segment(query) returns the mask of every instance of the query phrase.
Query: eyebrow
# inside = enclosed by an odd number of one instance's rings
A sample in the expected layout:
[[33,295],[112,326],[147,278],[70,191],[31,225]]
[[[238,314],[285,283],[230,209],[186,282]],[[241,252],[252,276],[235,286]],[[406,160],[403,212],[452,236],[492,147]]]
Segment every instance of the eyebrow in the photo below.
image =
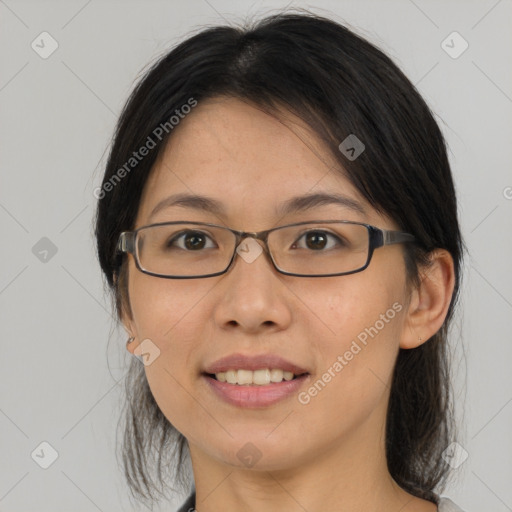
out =
[[[293,197],[280,204],[276,209],[276,214],[282,216],[305,211],[316,207],[334,204],[349,209],[360,215],[365,215],[366,211],[362,204],[355,200],[341,194],[320,192]],[[176,206],[185,208],[189,208],[214,214],[218,216],[225,216],[225,209],[223,203],[213,198],[196,194],[180,193],[169,196],[157,204],[152,211],[149,218],[151,218],[161,211],[168,208]]]

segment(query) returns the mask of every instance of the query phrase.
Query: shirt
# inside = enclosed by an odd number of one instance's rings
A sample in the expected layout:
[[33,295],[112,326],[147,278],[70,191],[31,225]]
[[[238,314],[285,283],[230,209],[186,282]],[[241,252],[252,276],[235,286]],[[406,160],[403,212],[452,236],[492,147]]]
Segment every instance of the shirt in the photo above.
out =
[[[465,512],[460,508],[452,501],[448,498],[442,496],[439,501],[438,512]],[[181,507],[177,512],[195,512],[195,492],[194,490]]]

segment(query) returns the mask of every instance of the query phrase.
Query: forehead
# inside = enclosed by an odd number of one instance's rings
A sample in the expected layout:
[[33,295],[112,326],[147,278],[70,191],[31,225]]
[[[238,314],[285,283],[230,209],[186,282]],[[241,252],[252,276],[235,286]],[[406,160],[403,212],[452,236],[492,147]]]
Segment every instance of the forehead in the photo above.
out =
[[[338,171],[343,171],[319,138],[301,119],[282,109],[272,114],[265,112],[262,108],[235,98],[218,97],[203,101],[183,120],[172,134],[163,154],[163,159],[168,166],[175,165],[187,170],[188,175],[193,174],[194,169],[207,167],[213,170],[220,168],[225,174],[236,168],[238,176],[242,174],[245,180],[250,179],[258,180],[262,177],[271,178],[270,174],[283,176],[312,175],[319,171],[323,177],[334,166],[338,166]],[[272,168],[281,171],[271,173]]]
[[345,171],[333,157],[326,146],[302,120],[283,110],[278,112],[279,119],[265,112],[258,107],[233,98],[221,98],[203,101],[175,127],[148,180],[143,193],[138,224],[146,222],[154,208],[168,196],[180,193],[203,195],[216,198],[224,204],[224,214],[232,220],[246,221],[256,230],[258,221],[262,224],[276,220],[271,217],[279,213],[277,206],[287,199],[299,195],[327,192],[337,193],[358,202],[369,211],[371,208],[344,175]]

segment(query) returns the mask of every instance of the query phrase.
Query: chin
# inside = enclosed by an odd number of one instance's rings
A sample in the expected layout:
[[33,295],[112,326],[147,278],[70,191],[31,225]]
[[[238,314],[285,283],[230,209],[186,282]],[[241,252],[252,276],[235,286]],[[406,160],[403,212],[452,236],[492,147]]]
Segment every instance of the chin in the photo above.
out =
[[[217,445],[216,453],[212,453],[212,457],[225,464],[240,469],[245,469],[259,471],[269,471],[284,470],[290,467],[294,467],[299,463],[295,459],[299,458],[297,451],[297,442],[292,442],[288,436],[289,443],[285,438],[276,434],[274,439],[270,439],[274,434],[267,435],[270,430],[265,429],[264,433],[260,430],[256,435],[235,436],[226,443],[225,439]],[[213,441],[207,443],[210,453],[214,443]],[[293,454],[293,462],[291,459],[290,454]]]

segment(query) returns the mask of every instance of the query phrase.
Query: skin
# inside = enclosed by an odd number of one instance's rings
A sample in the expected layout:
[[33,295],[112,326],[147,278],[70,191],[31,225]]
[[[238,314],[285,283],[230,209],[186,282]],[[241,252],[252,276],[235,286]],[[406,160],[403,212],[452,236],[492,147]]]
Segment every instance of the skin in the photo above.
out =
[[[453,260],[444,249],[432,253],[432,263],[416,290],[407,285],[402,244],[377,249],[367,270],[343,277],[303,278],[282,275],[275,270],[263,254],[250,264],[239,258],[227,274],[210,278],[177,280],[148,276],[137,270],[130,254],[128,274],[129,302],[123,320],[129,334],[137,340],[127,348],[133,353],[141,341],[148,338],[161,350],[158,358],[144,369],[153,394],[164,415],[188,439],[196,488],[196,509],[201,512],[250,510],[283,511],[324,511],[435,512],[436,506],[404,492],[392,479],[387,469],[384,445],[386,412],[393,368],[399,348],[414,348],[437,332],[444,322],[454,286]],[[136,225],[177,220],[212,222],[240,230],[257,231],[295,222],[328,218],[367,222],[381,228],[399,229],[393,221],[377,213],[358,193],[314,134],[298,119],[284,112],[285,124],[257,108],[234,98],[219,98],[202,102],[176,127],[143,192]],[[246,354],[275,353],[307,369],[311,374],[302,391],[318,380],[349,347],[358,334],[373,324],[397,301],[403,309],[305,406],[294,395],[265,409],[242,409],[226,403],[211,392],[201,375],[205,365],[237,351]],[[276,216],[273,208],[290,197],[318,191],[338,192],[360,202],[367,212],[363,215],[339,205],[328,205],[284,218]],[[183,207],[169,207],[150,219],[150,212],[159,201],[176,192],[204,194],[223,202],[226,210],[223,217]],[[262,455],[253,468],[245,467],[236,453],[250,441]]]

